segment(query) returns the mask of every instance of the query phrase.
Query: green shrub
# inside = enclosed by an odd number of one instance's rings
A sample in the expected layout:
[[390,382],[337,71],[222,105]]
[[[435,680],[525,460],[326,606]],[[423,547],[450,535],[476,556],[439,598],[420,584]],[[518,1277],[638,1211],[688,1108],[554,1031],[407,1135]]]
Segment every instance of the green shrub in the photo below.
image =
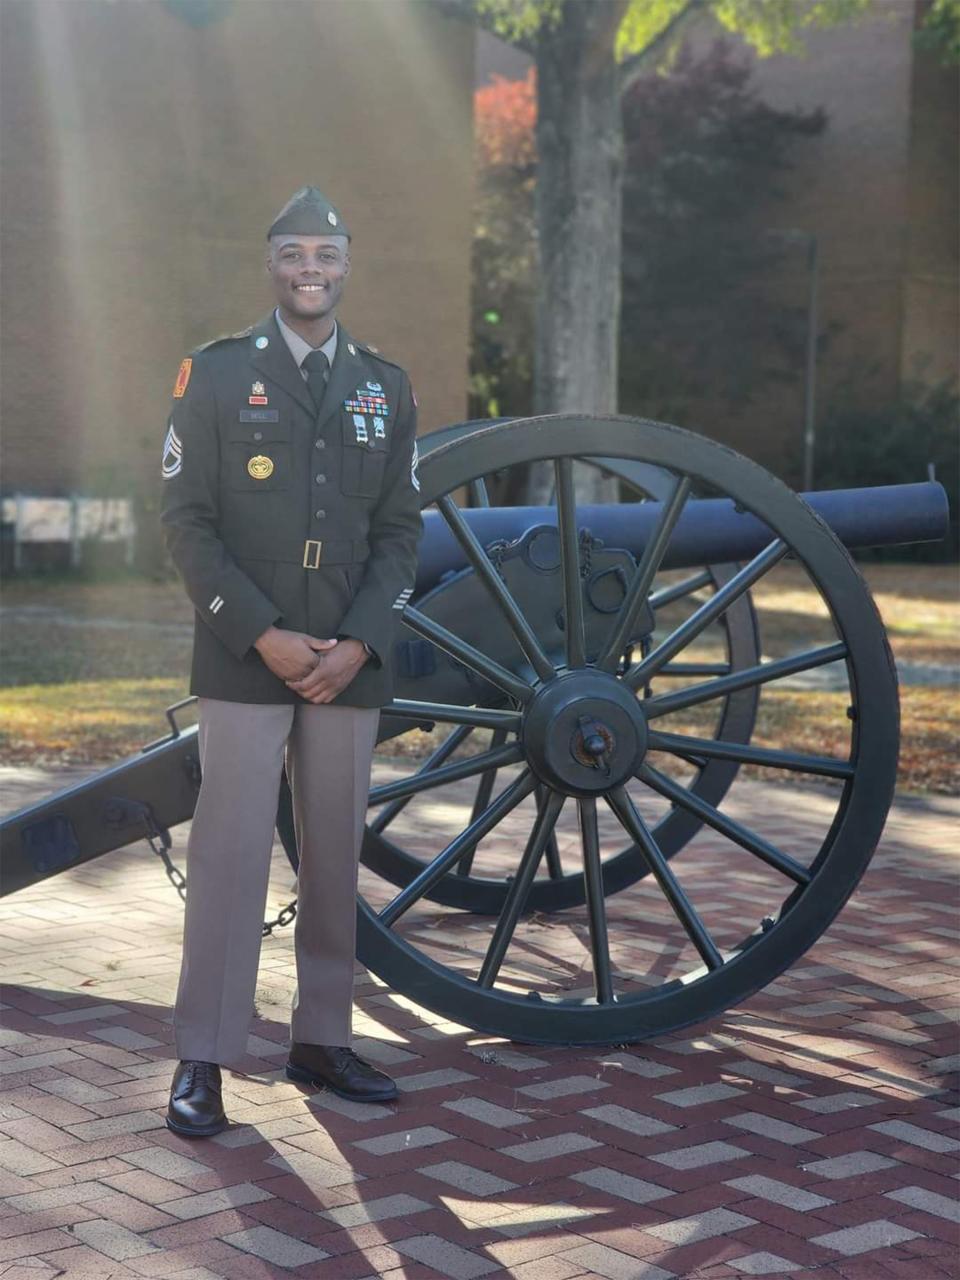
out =
[[951,506],[951,534],[943,543],[918,545],[912,553],[901,547],[884,554],[902,558],[911,554],[923,559],[954,559],[958,553],[958,494],[960,490],[960,450],[958,446],[958,421],[960,417],[960,397],[951,385],[944,383],[931,387],[906,383],[899,399],[883,412],[850,408],[829,411],[816,431],[815,489],[847,488],[918,482],[929,478],[931,466],[936,479],[945,486]]

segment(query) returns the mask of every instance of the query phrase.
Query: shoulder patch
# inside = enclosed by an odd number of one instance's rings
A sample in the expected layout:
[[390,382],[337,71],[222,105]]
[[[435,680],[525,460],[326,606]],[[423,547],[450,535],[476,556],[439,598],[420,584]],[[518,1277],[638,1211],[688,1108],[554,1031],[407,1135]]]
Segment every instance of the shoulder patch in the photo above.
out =
[[183,359],[179,368],[172,394],[174,398],[182,398],[186,391],[190,378],[192,367],[192,358],[188,357]]

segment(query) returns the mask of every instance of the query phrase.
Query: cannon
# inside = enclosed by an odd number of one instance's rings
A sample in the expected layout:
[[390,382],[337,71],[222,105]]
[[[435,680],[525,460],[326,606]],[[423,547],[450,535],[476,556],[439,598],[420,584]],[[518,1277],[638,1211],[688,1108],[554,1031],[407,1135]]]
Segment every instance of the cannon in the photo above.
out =
[[[358,911],[358,956],[398,993],[457,1023],[510,1038],[547,1043],[631,1043],[695,1023],[747,998],[796,961],[827,928],[865,871],[882,831],[895,782],[898,733],[897,679],[879,615],[844,544],[855,547],[940,539],[946,530],[946,496],[935,483],[797,496],[762,468],[715,442],[665,424],[635,419],[554,416],[449,427],[421,440],[421,491],[425,525],[415,592],[397,615],[395,650],[399,695],[381,716],[381,742],[416,728],[443,734],[426,760],[371,790]],[[195,731],[178,726],[179,705],[168,712],[170,735],[88,781],[3,821],[3,894],[147,835],[162,853],[171,827],[191,817],[199,778]],[[790,849],[736,815],[726,801],[743,767],[827,782],[831,814],[814,844]],[[841,703],[843,750],[822,752],[752,743],[760,696],[827,670]],[[750,592],[789,563],[823,601],[814,644],[779,656],[766,655]],[[553,469],[553,500],[541,507],[490,506],[491,479],[530,463]],[[583,943],[587,988],[551,958],[545,922],[573,920]],[[602,505],[577,500],[577,478],[592,469],[615,478],[621,501]],[[411,808],[429,803],[447,825],[442,849],[424,845]],[[714,888],[698,869],[688,890],[684,862],[703,832],[711,833]],[[715,915],[715,899],[734,884],[746,919],[737,929]],[[294,867],[297,853],[284,798],[277,825]],[[638,946],[657,958],[641,972],[630,971]]]

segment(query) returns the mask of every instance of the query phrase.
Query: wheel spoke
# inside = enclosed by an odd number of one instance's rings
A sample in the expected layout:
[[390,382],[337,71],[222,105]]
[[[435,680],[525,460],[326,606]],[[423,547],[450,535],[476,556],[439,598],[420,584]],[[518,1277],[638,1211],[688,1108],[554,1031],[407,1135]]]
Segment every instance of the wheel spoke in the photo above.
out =
[[507,894],[477,979],[479,986],[490,987],[494,982],[513,934],[548,839],[554,828],[565,799],[561,794],[550,792],[538,814],[530,834],[514,879]]
[[614,999],[608,941],[604,891],[600,855],[599,836],[595,798],[578,800],[578,808],[584,863],[584,883],[596,998],[599,1004],[609,1004]]
[[546,848],[545,857],[549,878],[554,881],[563,880],[564,874],[555,833],[550,836]]
[[788,658],[755,665],[721,678],[672,693],[655,695],[643,702],[644,713],[648,721],[741,690],[803,672],[845,658],[848,650],[842,642],[818,649],[806,651]]
[[805,886],[811,882],[813,876],[801,863],[771,844],[749,828],[722,813],[712,805],[644,762],[636,776],[664,797],[699,817],[702,821],[798,884]]
[[[550,835],[546,845],[544,856],[549,877],[553,880],[563,879],[563,874],[555,830]],[[538,786],[535,793],[538,810],[542,809],[548,794],[548,789],[542,786]]]
[[837,778],[853,777],[855,767],[850,761],[755,747],[745,744],[651,731],[648,740],[649,749],[666,751],[686,758],[687,753],[694,752],[704,757],[731,760],[787,770]]
[[375,805],[394,800],[400,797],[410,796],[445,785],[458,780],[476,775],[489,769],[519,762],[525,756],[519,743],[514,742],[435,769],[428,773],[421,771],[408,778],[401,779],[370,789],[368,804]]
[[[456,504],[448,494],[437,499],[437,506],[477,574],[510,627],[522,651],[541,680],[548,680],[554,676],[555,670],[531,627],[476,536],[470,528]],[[405,621],[409,621],[408,615],[404,614]]]
[[643,852],[653,875],[691,941],[710,970],[720,969],[724,961],[709,932],[680,885],[663,853],[625,789],[619,786],[606,796],[608,803],[626,831]]
[[649,597],[649,604],[653,612],[712,584],[713,578],[710,569],[704,569],[694,575],[673,584],[668,585],[653,593]]
[[381,716],[459,724],[519,731],[522,717],[515,711],[400,699],[395,699],[381,709]]
[[694,613],[644,659],[629,671],[624,678],[629,687],[636,689],[645,683],[678,652],[691,641],[788,553],[790,547],[780,538],[773,541],[710,598],[696,609]]
[[533,691],[530,685],[462,639],[412,606],[407,606],[402,617],[407,626],[445,651],[471,669],[521,701],[529,701]]
[[497,798],[491,805],[420,872],[378,915],[384,925],[391,925],[438,882],[466,848],[480,840],[525,798],[534,789],[535,783],[528,769],[524,770]]
[[467,487],[473,507],[489,508],[490,502],[486,483],[483,477],[478,477],[469,482]]
[[[493,790],[497,772],[497,768],[492,768],[485,771],[480,780],[471,813],[470,822],[474,822],[489,804]],[[456,869],[456,873],[463,876],[469,876],[476,850],[475,844],[464,852]],[[491,739],[491,748],[498,748],[504,743],[506,734],[504,730],[495,730]]]
[[[473,733],[473,726],[463,725],[456,728],[433,752],[418,771],[417,776],[434,771],[459,746]],[[390,802],[367,824],[370,830],[378,834],[385,829],[410,801],[410,795]]]
[[572,460],[568,457],[555,459],[556,497],[561,556],[561,566],[564,606],[564,629],[567,664],[570,669],[585,666],[585,637],[582,582],[580,571],[580,559]]
[[730,674],[731,668],[728,663],[694,663],[670,663],[660,669],[657,674],[658,678],[672,677],[677,678],[688,678],[696,676],[721,676]]
[[620,608],[612,633],[596,664],[598,668],[608,671],[615,670],[623,651],[633,636],[633,629],[648,598],[650,587],[659,568],[668,543],[690,493],[691,483],[689,477],[684,476],[677,480],[667,501],[663,503],[660,518],[646,546]]

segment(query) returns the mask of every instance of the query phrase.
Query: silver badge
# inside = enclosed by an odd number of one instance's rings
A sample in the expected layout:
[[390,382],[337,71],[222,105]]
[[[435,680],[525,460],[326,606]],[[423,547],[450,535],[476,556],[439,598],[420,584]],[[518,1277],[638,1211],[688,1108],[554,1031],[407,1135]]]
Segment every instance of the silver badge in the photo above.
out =
[[376,438],[385,438],[384,420],[380,417],[373,418],[374,434]]
[[374,392],[378,392],[382,391],[382,385],[377,382],[368,381],[366,384],[367,389]]
[[358,414],[353,414],[353,421],[355,428],[357,443],[368,443],[368,434],[365,416]]
[[337,217],[333,211],[328,211],[327,218],[328,222],[333,226],[337,226]]
[[269,344],[269,339],[265,336],[261,336],[256,339],[255,344],[256,348],[262,350],[267,348]]

